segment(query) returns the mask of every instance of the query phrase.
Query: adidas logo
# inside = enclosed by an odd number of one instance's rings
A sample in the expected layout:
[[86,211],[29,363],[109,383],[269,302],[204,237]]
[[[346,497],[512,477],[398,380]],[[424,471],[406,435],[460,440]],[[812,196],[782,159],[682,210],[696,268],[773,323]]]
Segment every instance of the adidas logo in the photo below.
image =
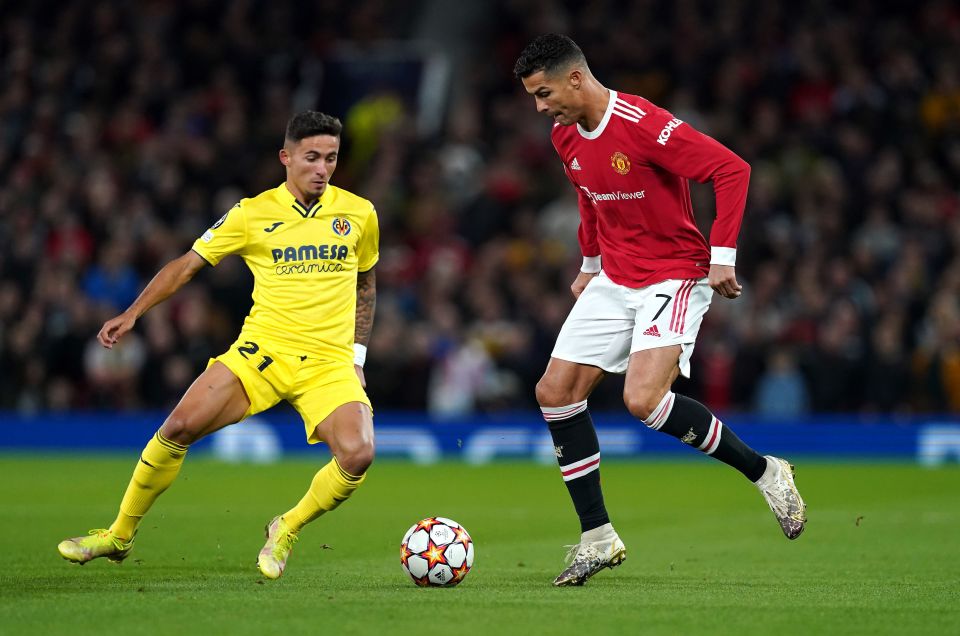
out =
[[642,335],[649,336],[662,337],[656,325],[653,325],[644,331]]
[[576,157],[571,161],[570,165],[570,169],[580,171],[581,167]]

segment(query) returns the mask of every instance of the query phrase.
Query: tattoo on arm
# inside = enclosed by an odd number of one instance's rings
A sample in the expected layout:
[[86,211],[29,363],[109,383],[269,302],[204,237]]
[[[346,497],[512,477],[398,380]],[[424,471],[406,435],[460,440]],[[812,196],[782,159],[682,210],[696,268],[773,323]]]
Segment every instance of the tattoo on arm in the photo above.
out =
[[366,272],[359,272],[357,279],[357,296],[355,330],[354,342],[364,345],[368,345],[372,327],[376,303],[376,278],[374,270],[370,269]]

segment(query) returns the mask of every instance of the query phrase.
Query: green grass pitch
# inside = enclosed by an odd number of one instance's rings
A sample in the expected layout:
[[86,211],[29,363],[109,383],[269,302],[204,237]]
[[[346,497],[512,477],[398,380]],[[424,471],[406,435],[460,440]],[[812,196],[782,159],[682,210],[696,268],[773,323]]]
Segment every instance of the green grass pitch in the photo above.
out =
[[[809,505],[807,531],[795,542],[786,541],[757,491],[733,470],[697,457],[689,461],[606,462],[602,468],[608,508],[630,557],[618,569],[602,571],[583,588],[553,589],[550,581],[562,568],[563,546],[578,538],[576,518],[555,466],[505,462],[481,467],[449,463],[429,467],[386,461],[375,464],[366,484],[350,502],[305,529],[281,580],[262,581],[254,566],[265,522],[297,501],[324,458],[293,460],[267,466],[222,464],[201,456],[189,457],[177,483],[161,499],[142,526],[134,552],[121,567],[100,559],[81,567],[63,561],[56,551],[57,541],[109,523],[134,464],[134,457],[0,456],[0,524],[4,545],[0,584],[0,634],[424,634],[894,634],[960,634],[960,471],[954,466],[930,471],[910,465],[798,463],[798,484]],[[407,580],[399,565],[399,542],[409,525],[428,515],[445,515],[465,524],[477,544],[474,569],[458,589],[420,589]]]

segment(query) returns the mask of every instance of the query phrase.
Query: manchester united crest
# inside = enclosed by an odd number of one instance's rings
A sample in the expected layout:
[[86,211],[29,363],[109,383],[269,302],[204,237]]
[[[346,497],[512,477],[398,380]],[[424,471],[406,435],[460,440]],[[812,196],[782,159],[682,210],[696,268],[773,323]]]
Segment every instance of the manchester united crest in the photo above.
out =
[[622,175],[626,175],[631,169],[631,164],[629,159],[623,152],[615,152],[611,157],[611,165],[616,172]]

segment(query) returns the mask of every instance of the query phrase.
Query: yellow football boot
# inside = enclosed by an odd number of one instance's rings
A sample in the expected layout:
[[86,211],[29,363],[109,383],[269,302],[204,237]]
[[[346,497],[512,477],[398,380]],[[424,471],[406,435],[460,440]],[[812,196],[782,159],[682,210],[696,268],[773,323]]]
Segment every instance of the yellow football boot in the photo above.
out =
[[105,557],[110,561],[118,564],[127,558],[133,546],[133,539],[125,541],[117,537],[108,529],[96,529],[88,531],[88,536],[70,538],[63,541],[58,545],[58,550],[63,559],[82,565],[96,558]]
[[281,517],[279,516],[271,520],[265,528],[267,541],[258,556],[257,564],[260,571],[267,579],[276,579],[280,577],[284,570],[287,561],[292,551],[293,545],[298,539],[297,533],[291,531]]

